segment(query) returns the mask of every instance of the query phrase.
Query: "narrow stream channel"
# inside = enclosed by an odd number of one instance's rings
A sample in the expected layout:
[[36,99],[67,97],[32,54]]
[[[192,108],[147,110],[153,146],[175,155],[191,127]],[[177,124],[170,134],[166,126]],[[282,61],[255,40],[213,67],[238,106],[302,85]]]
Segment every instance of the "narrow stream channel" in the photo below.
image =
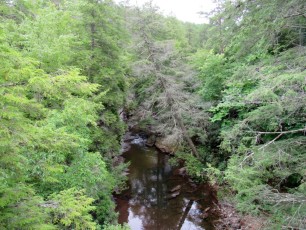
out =
[[[211,230],[215,229],[212,223],[216,218],[213,214],[203,218],[204,210],[213,206],[215,199],[207,184],[197,187],[186,178],[176,174],[177,170],[168,164],[169,156],[160,152],[155,147],[146,147],[143,139],[138,136],[129,136],[125,143],[126,150],[123,154],[125,161],[130,161],[129,174],[128,189],[117,197],[117,210],[119,213],[119,224],[128,223],[132,230],[149,229],[156,229],[160,230],[167,229],[202,229]],[[171,190],[177,186],[181,187],[179,195],[174,198],[171,197]]]

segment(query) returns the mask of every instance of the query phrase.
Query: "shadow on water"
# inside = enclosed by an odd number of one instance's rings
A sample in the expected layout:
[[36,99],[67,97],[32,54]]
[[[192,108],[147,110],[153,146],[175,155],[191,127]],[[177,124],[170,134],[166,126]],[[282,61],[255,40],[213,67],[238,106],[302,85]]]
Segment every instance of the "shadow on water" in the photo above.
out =
[[[175,169],[168,164],[169,156],[160,152],[153,147],[146,147],[142,138],[138,137],[127,139],[125,145],[126,149],[123,155],[126,161],[130,161],[129,174],[128,189],[117,196],[117,210],[119,213],[119,224],[128,223],[132,230],[147,229],[203,229],[210,230],[214,229],[212,222],[218,217],[211,215],[205,219],[203,217],[204,210],[213,206],[213,202],[216,202],[214,195],[208,185],[203,185],[197,188],[185,178],[174,174]],[[179,185],[181,186],[180,193],[176,198],[169,199],[170,195],[169,191]]]

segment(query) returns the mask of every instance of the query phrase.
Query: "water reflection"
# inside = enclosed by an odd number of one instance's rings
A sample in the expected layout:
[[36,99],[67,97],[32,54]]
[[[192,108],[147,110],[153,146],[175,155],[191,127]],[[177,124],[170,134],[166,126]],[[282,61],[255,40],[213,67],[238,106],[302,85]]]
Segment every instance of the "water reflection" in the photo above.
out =
[[[143,229],[205,229],[209,230],[214,229],[211,223],[211,217],[204,221],[201,217],[202,211],[200,210],[209,206],[212,201],[208,194],[200,190],[196,192],[191,192],[192,188],[184,179],[178,176],[173,176],[172,169],[168,163],[168,156],[159,152],[154,148],[147,148],[140,139],[131,142],[131,147],[124,155],[125,159],[131,162],[130,166],[129,183],[129,189],[122,193],[117,199],[117,211],[119,211],[119,223],[128,223],[131,228],[136,230]],[[170,194],[169,190],[178,185],[182,185],[181,193],[177,198],[169,199]]]

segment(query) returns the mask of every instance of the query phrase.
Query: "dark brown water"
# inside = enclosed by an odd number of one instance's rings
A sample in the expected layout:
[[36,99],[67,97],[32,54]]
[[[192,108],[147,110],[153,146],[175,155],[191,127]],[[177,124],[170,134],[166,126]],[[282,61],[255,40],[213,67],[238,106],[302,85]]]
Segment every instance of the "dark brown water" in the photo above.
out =
[[[214,229],[212,222],[217,218],[211,213],[207,218],[203,218],[204,210],[213,206],[213,202],[216,202],[214,195],[207,184],[197,187],[186,178],[178,175],[174,175],[175,169],[168,164],[169,156],[160,152],[153,147],[146,147],[141,137],[133,140],[133,136],[126,144],[127,148],[123,155],[126,161],[130,161],[129,174],[129,180],[128,184],[129,188],[117,197],[117,210],[119,213],[119,224],[128,223],[132,230],[149,229],[156,229],[160,230],[167,229],[203,229],[210,230]],[[182,185],[180,195],[175,198],[169,199],[170,193],[169,191],[178,185]]]

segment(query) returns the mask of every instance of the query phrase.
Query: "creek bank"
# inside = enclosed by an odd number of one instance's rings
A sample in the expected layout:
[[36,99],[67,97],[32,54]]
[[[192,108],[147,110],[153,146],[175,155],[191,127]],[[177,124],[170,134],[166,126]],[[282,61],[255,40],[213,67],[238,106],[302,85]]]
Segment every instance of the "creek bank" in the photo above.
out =
[[[181,227],[189,214],[191,207],[196,203],[198,218],[202,220],[207,220],[210,224],[208,228],[206,225],[205,229],[223,229],[234,230],[238,229],[253,230],[262,228],[263,222],[258,219],[251,216],[243,216],[238,213],[233,205],[222,201],[218,203],[217,194],[217,189],[207,184],[196,184],[189,178],[185,167],[178,168],[173,168],[171,175],[171,179],[173,185],[164,192],[161,199],[165,202],[177,202],[183,198],[188,197],[186,205],[181,211],[177,210],[177,212],[183,214],[180,221],[179,226]],[[133,144],[137,144],[146,147],[156,148],[165,154],[165,156],[173,155],[177,147],[167,140],[167,137],[162,137],[159,133],[153,132],[151,127],[141,127],[138,125],[131,125],[129,122],[129,131],[124,137],[122,152],[124,153],[128,152]],[[130,189],[118,196],[117,197],[117,202],[120,214],[119,221],[121,223],[128,222],[130,217],[126,210],[131,208],[130,201],[133,200],[133,195]],[[202,198],[205,193],[206,198]],[[122,212],[126,213],[122,216]],[[121,211],[123,206],[124,211]]]
[[263,217],[256,217],[249,215],[243,215],[238,212],[234,204],[224,201],[219,201],[218,206],[215,207],[219,210],[217,210],[219,213],[220,218],[215,224],[216,229],[237,230],[255,230],[264,229],[266,223],[266,219]]
[[138,125],[131,125],[130,123],[129,127],[129,131],[132,133],[137,133],[137,134],[145,139],[145,145],[149,147],[153,147],[154,146],[162,152],[165,153],[169,154],[173,154],[177,151],[178,147],[177,143],[173,143],[170,138],[162,136],[158,133],[153,131],[154,130],[150,127],[142,127]]
[[215,192],[208,184],[197,185],[186,176],[184,168],[175,168],[171,166],[168,161],[171,156],[146,145],[147,140],[143,133],[138,133],[128,132],[125,136],[125,140],[123,144],[122,155],[126,162],[130,162],[128,178],[128,189],[115,196],[115,200],[117,204],[116,211],[120,213],[118,221],[120,224],[127,223],[133,229],[198,229],[215,230],[214,224],[218,217],[215,206],[217,202]]

